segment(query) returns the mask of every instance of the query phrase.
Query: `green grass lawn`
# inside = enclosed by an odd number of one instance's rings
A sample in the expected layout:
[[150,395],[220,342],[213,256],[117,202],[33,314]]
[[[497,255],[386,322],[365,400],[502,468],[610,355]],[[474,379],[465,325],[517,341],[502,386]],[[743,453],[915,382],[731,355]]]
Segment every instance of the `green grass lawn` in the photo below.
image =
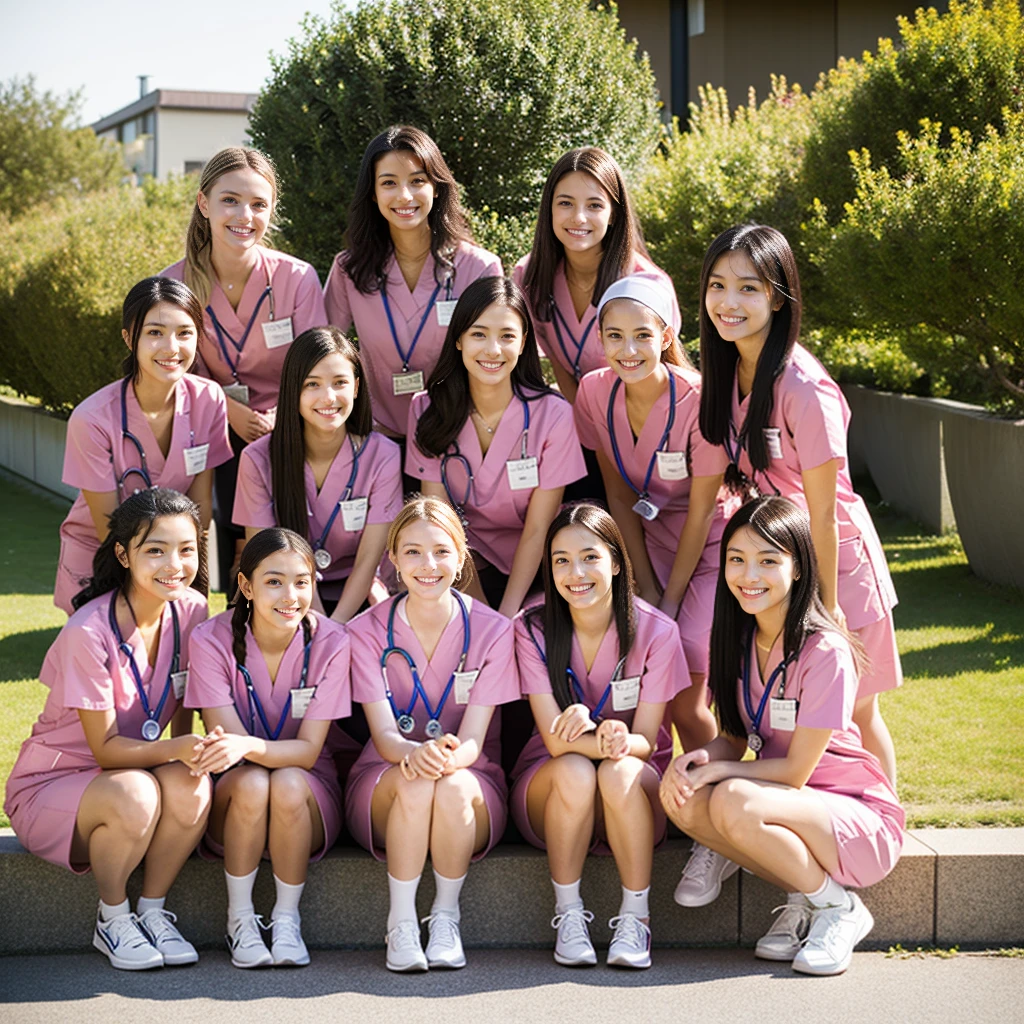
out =
[[[882,696],[882,708],[895,740],[899,765],[899,787],[911,825],[1024,825],[1024,594],[989,585],[971,575],[956,536],[933,537],[911,523],[875,507],[874,511],[900,598],[895,619],[906,681],[902,690]],[[18,750],[44,702],[45,692],[36,677],[44,655],[65,618],[51,603],[58,547],[57,538],[65,507],[0,476],[5,498],[0,505],[0,705],[4,711],[0,728],[0,779],[6,780]],[[223,609],[223,594],[213,597],[214,610]],[[0,812],[0,825],[9,824]]]

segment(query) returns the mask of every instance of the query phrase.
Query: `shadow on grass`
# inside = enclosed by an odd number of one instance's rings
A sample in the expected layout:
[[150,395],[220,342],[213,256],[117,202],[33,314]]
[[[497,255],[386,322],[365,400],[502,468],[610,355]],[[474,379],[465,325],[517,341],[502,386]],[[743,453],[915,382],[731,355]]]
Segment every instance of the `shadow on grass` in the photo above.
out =
[[942,643],[929,647],[907,652],[900,656],[904,675],[909,679],[942,676],[955,676],[962,673],[997,673],[1024,663],[1024,640],[996,642],[991,636],[987,635],[963,642]]
[[60,631],[60,627],[54,627],[12,634],[0,640],[0,683],[37,677],[46,653]]

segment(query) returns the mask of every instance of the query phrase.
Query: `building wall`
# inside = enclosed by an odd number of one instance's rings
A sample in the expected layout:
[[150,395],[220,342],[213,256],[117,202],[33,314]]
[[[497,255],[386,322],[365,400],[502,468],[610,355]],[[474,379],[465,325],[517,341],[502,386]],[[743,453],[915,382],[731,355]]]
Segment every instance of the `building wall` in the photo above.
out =
[[660,96],[666,111],[671,110],[671,50],[669,0],[621,0],[619,7],[620,20],[628,36],[637,38],[640,50],[648,53],[653,73],[657,80]]
[[219,150],[228,146],[247,143],[248,114],[244,111],[229,112],[162,108],[157,111],[156,157],[157,163],[156,176],[161,180],[172,174],[186,174],[186,163],[202,165]]

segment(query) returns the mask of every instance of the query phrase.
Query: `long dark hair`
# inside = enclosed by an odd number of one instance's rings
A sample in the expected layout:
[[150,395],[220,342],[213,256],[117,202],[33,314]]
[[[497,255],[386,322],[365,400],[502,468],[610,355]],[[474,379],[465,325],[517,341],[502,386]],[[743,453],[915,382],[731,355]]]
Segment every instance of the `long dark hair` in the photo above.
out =
[[495,276],[478,278],[468,287],[459,299],[448,328],[442,350],[428,381],[429,406],[417,423],[414,443],[424,454],[440,457],[455,440],[470,414],[471,406],[468,373],[457,343],[489,306],[496,304],[511,307],[521,319],[524,331],[523,349],[509,377],[514,396],[525,401],[533,401],[547,394],[556,394],[544,381],[532,320],[522,291],[511,279]]
[[185,516],[195,525],[199,558],[198,571],[190,586],[205,596],[208,592],[208,573],[207,554],[202,529],[200,508],[191,499],[173,489],[158,487],[136,492],[124,500],[109,516],[109,532],[94,555],[92,576],[85,585],[72,599],[73,608],[77,610],[93,599],[115,590],[125,591],[131,579],[130,570],[120,562],[116,554],[117,544],[128,552],[133,542],[141,545],[151,533],[159,518]]
[[[239,573],[251,581],[259,565],[268,557],[281,551],[292,551],[303,557],[309,565],[311,578],[315,578],[316,568],[311,546],[302,536],[293,531],[279,527],[270,527],[262,530],[251,538],[244,547],[239,564]],[[232,635],[232,649],[237,665],[244,666],[246,659],[246,626],[251,616],[250,601],[238,590],[231,619]],[[305,643],[309,644],[312,634],[312,623],[308,613],[301,621]]]
[[630,198],[621,169],[608,153],[596,146],[570,150],[558,160],[549,174],[543,189],[530,259],[525,272],[522,285],[539,320],[548,320],[555,273],[565,254],[564,246],[556,237],[553,229],[552,206],[558,184],[567,175],[574,172],[586,173],[597,181],[608,196],[612,206],[612,215],[602,246],[602,256],[590,304],[596,307],[605,290],[619,278],[631,272],[633,258],[636,253],[647,256],[643,235]]
[[456,248],[461,241],[471,241],[471,231],[459,203],[458,186],[438,147],[431,137],[417,127],[407,126],[391,126],[375,137],[365,150],[355,186],[349,213],[344,252],[338,256],[339,267],[346,272],[359,292],[367,294],[377,291],[386,273],[386,265],[394,250],[387,222],[378,209],[375,197],[377,162],[384,154],[398,150],[412,152],[435,188],[434,200],[428,218],[431,234],[430,248],[435,264],[435,279],[439,284],[453,267]]
[[[746,254],[769,290],[770,298],[782,297],[783,305],[773,315],[767,338],[759,357],[746,418],[739,431],[739,442],[747,449],[753,467],[764,472],[769,466],[769,454],[763,431],[768,424],[774,405],[774,383],[783,371],[799,335],[801,318],[801,294],[798,271],[791,247],[780,231],[768,226],[745,224],[726,230],[713,241],[705,256],[700,279],[700,360],[702,380],[699,420],[701,432],[709,442],[722,446],[729,436],[732,396],[738,358],[737,346],[722,339],[708,314],[706,303],[710,276],[720,258],[731,251]],[[733,489],[739,489],[740,483],[736,469],[730,466],[726,479]]]
[[720,567],[715,599],[710,645],[709,681],[722,731],[734,737],[746,737],[746,729],[740,711],[737,686],[756,626],[756,618],[743,610],[726,583],[725,574],[730,539],[743,527],[748,526],[767,542],[790,555],[794,559],[796,577],[790,592],[783,633],[783,659],[796,658],[810,635],[826,630],[841,633],[850,643],[859,672],[863,670],[865,663],[862,646],[831,618],[821,600],[820,581],[808,514],[787,498],[769,495],[749,501],[730,518],[723,533],[720,550]]
[[304,381],[318,363],[329,355],[340,354],[352,365],[357,385],[352,410],[346,422],[346,429],[352,434],[365,438],[372,429],[372,413],[370,396],[358,351],[338,327],[313,327],[302,333],[290,346],[282,368],[276,420],[269,443],[272,493],[277,524],[307,538],[309,533],[309,520],[306,501],[304,423],[298,406]]
[[137,384],[141,375],[137,354],[138,344],[149,312],[159,303],[166,302],[175,305],[193,321],[197,335],[197,345],[203,333],[203,309],[193,292],[183,282],[163,277],[149,277],[135,284],[126,295],[122,308],[122,329],[128,334],[130,350],[122,362],[122,373]]
[[551,523],[546,536],[542,567],[545,597],[544,606],[532,608],[525,613],[527,627],[535,634],[539,629],[543,633],[548,674],[554,696],[562,710],[578,701],[570,688],[567,673],[572,649],[573,627],[570,609],[554,583],[551,561],[551,551],[555,536],[562,529],[569,526],[580,526],[595,534],[609,548],[621,571],[611,579],[614,617],[618,637],[620,658],[627,657],[633,645],[636,633],[635,586],[632,567],[623,537],[616,522],[608,512],[596,505],[581,503],[563,507]]

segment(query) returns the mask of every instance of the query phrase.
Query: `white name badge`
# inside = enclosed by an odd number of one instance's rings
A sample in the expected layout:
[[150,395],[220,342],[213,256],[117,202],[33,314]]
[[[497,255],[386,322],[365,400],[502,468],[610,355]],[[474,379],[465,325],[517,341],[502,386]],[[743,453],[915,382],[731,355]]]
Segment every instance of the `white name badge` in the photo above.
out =
[[341,502],[341,512],[344,530],[350,532],[362,531],[365,527],[368,510],[368,498],[363,497]]
[[317,687],[291,688],[291,717],[294,719],[303,719],[316,692]]
[[468,703],[470,692],[479,674],[479,670],[471,670],[473,671],[456,672],[454,687],[456,705],[465,705]]
[[273,349],[290,344],[294,339],[291,316],[279,320],[269,321],[261,323],[266,349]]
[[452,316],[457,305],[457,300],[438,300],[435,304],[437,322],[439,326],[447,326],[451,323]]
[[768,454],[771,459],[779,459],[783,458],[783,453],[780,428],[763,428],[763,434]]
[[249,405],[249,386],[239,383],[234,383],[222,386],[225,396],[247,406]]
[[612,681],[612,702],[614,711],[625,711],[635,709],[638,705],[640,689],[640,676]]
[[506,461],[506,468],[509,486],[511,490],[533,489],[539,487],[538,457],[528,457],[524,459]]
[[175,698],[180,701],[184,696],[188,678],[188,670],[171,673],[171,680],[172,688]]
[[682,480],[688,478],[688,471],[685,452],[658,451],[656,454],[659,479],[669,481]]
[[196,475],[206,470],[208,453],[210,445],[207,443],[183,449],[186,475]]
[[424,376],[422,371],[412,371],[410,372],[393,374],[392,378],[393,384],[393,394],[396,396],[415,393],[424,390]]
[[771,698],[769,707],[770,713],[770,725],[773,730],[792,731],[796,728],[797,707],[798,703],[795,699]]

